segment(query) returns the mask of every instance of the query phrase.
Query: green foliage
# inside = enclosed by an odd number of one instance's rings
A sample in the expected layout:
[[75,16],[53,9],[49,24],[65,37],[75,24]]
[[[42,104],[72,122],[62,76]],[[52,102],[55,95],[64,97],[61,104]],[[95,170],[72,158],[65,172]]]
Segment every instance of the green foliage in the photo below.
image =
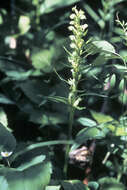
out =
[[45,163],[37,164],[21,171],[17,169],[6,168],[4,167],[0,169],[0,174],[4,179],[2,182],[1,186],[6,187],[6,190],[10,190],[12,189],[16,190],[18,188],[19,190],[22,189],[22,190],[29,189],[33,190],[37,189],[40,190],[45,189],[45,186],[49,183],[50,179],[51,171],[51,164],[48,162],[43,162]]
[[[5,127],[1,124],[3,123],[0,123],[0,152],[7,152],[8,155],[10,153],[8,152],[13,152],[16,146],[16,142],[15,138],[12,133],[8,130],[9,129]],[[6,155],[5,156],[6,158]]]
[[[126,65],[127,57],[126,43],[127,37],[127,24],[125,20],[126,12],[126,0],[112,0],[90,1],[86,2],[77,0],[29,0],[23,1],[19,0],[18,4],[12,0],[6,4],[11,8],[1,8],[0,13],[0,33],[1,37],[0,56],[0,149],[1,156],[0,163],[0,185],[3,190],[27,190],[25,189],[37,190],[86,189],[90,190],[105,189],[125,189],[127,173],[127,152],[126,148],[127,134],[127,114],[126,110],[127,98],[127,69]],[[85,145],[91,154],[91,144],[95,142],[95,148],[92,153],[92,168],[91,177],[87,187],[79,180],[72,180],[72,175],[74,172],[68,169],[69,180],[65,180],[64,174],[67,174],[68,156],[70,150],[74,150]],[[82,179],[87,176],[85,169],[83,169],[86,176],[79,176],[76,169],[77,176],[73,179]],[[72,5],[77,5],[72,8],[72,14],[70,14]],[[73,169],[79,166],[76,162]],[[69,24],[69,31],[66,30]],[[69,14],[71,20],[69,23]],[[85,17],[83,9],[86,13]]]
[[125,190],[125,186],[121,183],[118,182],[115,178],[105,177],[100,179],[99,178],[100,190],[111,190],[109,189],[116,190]]

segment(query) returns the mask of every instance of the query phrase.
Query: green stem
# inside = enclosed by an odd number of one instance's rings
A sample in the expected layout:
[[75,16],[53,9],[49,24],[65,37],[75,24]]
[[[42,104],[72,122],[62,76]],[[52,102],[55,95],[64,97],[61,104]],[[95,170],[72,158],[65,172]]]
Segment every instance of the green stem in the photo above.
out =
[[[74,117],[75,108],[71,106],[70,108],[69,117],[69,125],[68,136],[68,140],[71,140],[72,138],[72,129]],[[70,148],[71,145],[67,144],[66,147],[65,155],[65,159],[63,171],[64,173],[65,179],[67,179],[67,175],[68,165],[69,154]]]

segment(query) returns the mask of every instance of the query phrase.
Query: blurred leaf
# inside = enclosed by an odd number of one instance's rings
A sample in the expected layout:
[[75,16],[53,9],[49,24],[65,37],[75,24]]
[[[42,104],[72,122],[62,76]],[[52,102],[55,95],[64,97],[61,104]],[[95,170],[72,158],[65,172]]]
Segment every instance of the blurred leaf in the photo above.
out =
[[16,146],[16,140],[12,133],[8,130],[7,129],[5,126],[0,123],[0,152],[13,152]]
[[106,128],[110,130],[114,135],[119,136],[123,136],[127,135],[126,127],[125,127],[116,120],[114,120],[111,116],[100,113],[99,113],[92,111],[91,112],[91,113],[93,117],[98,123],[99,124],[104,124],[102,127],[103,132],[105,127]]
[[68,99],[64,97],[58,96],[49,96],[46,98],[57,103],[61,102],[65,104],[68,104]]
[[80,130],[76,136],[76,140],[75,138],[76,143],[80,144],[80,145],[84,143],[88,140],[96,139],[100,139],[105,137],[105,135],[104,131],[101,131],[103,130],[96,128],[98,127],[91,127],[89,128],[90,127]]
[[31,76],[33,72],[33,70],[28,70],[30,71],[24,71],[26,72],[22,71],[23,72],[15,71],[6,71],[6,74],[8,77],[9,78],[12,80],[18,80],[22,81],[28,79],[30,75]]
[[64,190],[89,190],[89,188],[80,181],[78,180],[70,180],[66,181],[62,181],[61,184]]
[[21,89],[29,99],[33,102],[37,104],[39,104],[43,101],[41,100],[44,100],[44,96],[49,95],[51,91],[51,90],[48,85],[48,84],[43,82],[40,80],[28,80],[24,82],[17,85],[17,86],[21,88]]
[[92,127],[96,126],[96,122],[95,121],[88,118],[82,117],[80,117],[77,121],[84,126],[91,127]]
[[121,65],[115,64],[114,65],[118,70],[118,71],[122,73],[123,72],[127,72],[127,69],[125,65]]
[[124,78],[120,81],[119,86],[119,90],[122,91],[125,89],[125,79]]
[[118,99],[122,104],[126,105],[127,103],[127,91],[126,93],[127,90],[125,88],[124,92],[121,92],[118,98]]
[[116,82],[116,76],[117,75],[113,74],[110,79],[110,87],[113,88],[115,86]]
[[67,120],[66,116],[62,115],[59,113],[45,112],[42,110],[43,111],[39,110],[35,110],[29,113],[30,114],[29,121],[31,121],[35,123],[40,124],[43,126],[50,125],[55,125],[63,123],[66,123],[67,121]]
[[5,112],[1,106],[0,109],[0,123],[4,125],[3,126],[9,131],[12,132],[12,128],[11,130],[8,126],[8,121],[7,116]]
[[88,183],[88,188],[89,186],[90,190],[98,190],[99,186],[99,184],[97,183],[98,182],[92,181]]
[[39,69],[43,70],[41,71],[48,73],[46,72],[51,72],[53,70],[52,65],[51,66],[53,56],[55,53],[55,49],[52,45],[49,49],[43,49],[41,50],[36,48],[36,50],[34,47],[34,51],[33,49],[31,57],[32,63],[32,65],[35,67],[33,68]]
[[19,28],[21,34],[25,34],[30,28],[30,18],[27,16],[23,16],[22,14],[19,18],[18,28]]
[[109,122],[113,121],[114,120],[111,116],[103,114],[104,113],[99,113],[94,111],[90,111],[90,113],[91,113],[93,118],[98,122],[98,124]]
[[40,8],[40,11],[42,14],[49,13],[56,10],[57,9],[67,6],[68,6],[77,2],[79,2],[79,0],[68,0],[70,1],[66,0],[58,0],[50,1],[52,0],[47,0],[43,2]]
[[100,188],[98,189],[103,190],[125,190],[126,189],[124,185],[122,183],[118,182],[119,181],[115,178],[109,177],[104,177],[100,179],[98,180],[100,181],[98,181],[100,185]]
[[58,186],[47,186],[45,190],[60,190],[61,189],[61,185],[56,185]]
[[15,102],[14,102],[4,95],[2,94],[0,94],[0,103],[3,104],[15,104]]
[[46,186],[49,183],[51,174],[51,163],[49,162],[44,162],[40,164],[37,164],[26,169],[22,171],[21,171],[17,169],[6,168],[4,167],[0,169],[0,175],[5,177],[5,180],[6,178],[8,184],[8,188],[5,190],[24,190],[28,189],[33,190],[44,190]]
[[99,26],[102,30],[105,26],[105,23],[96,13],[89,5],[85,3],[84,6],[85,9],[88,13],[94,20]]
[[4,176],[0,176],[0,187],[2,187],[2,190],[8,190],[8,184],[6,178]]
[[40,155],[38,156],[37,156],[29,161],[29,162],[22,164],[17,168],[18,170],[23,171],[23,170],[28,168],[34,165],[41,163],[45,160],[46,156],[44,155]]

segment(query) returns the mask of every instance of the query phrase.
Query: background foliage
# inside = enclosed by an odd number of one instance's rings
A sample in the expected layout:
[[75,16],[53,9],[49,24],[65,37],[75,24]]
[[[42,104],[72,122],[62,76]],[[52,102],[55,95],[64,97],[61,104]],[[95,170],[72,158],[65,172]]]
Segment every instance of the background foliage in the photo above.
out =
[[[126,33],[127,27],[126,22],[127,14],[126,10],[127,2],[124,0],[97,0],[93,1],[85,0],[21,0],[11,0],[2,2],[0,10],[0,105],[0,120],[1,124],[0,133],[0,151],[12,151],[14,148],[14,152],[9,158],[1,158],[0,175],[0,184],[3,190],[23,190],[28,189],[35,190],[80,189],[110,189],[114,190],[126,189],[127,184],[126,180],[127,174],[126,160],[127,160],[126,138],[127,132],[126,128],[127,122],[127,117],[126,106],[127,102],[126,75],[127,68],[126,67],[127,54],[126,43],[127,38]],[[79,85],[79,90],[83,92],[81,107],[87,108],[82,110],[76,110],[72,132],[73,140],[67,141],[68,125],[68,106],[66,101],[69,93],[69,86],[63,80],[68,80],[71,76],[70,67],[68,63],[68,55],[64,48],[70,50],[68,37],[70,33],[68,29],[72,7],[76,6],[84,11],[87,18],[88,30],[87,38],[92,40],[87,47],[88,56],[83,59],[84,66],[82,70],[82,79]],[[65,150],[65,144],[72,144],[71,151],[83,145],[89,147],[94,140],[96,144],[95,152],[92,158],[91,174],[88,186],[82,183],[84,179],[84,169],[79,168],[77,164],[69,165],[68,172],[68,178],[65,180],[63,172],[63,166]],[[121,21],[125,20],[125,31],[117,24],[118,15]],[[15,149],[15,140],[16,138],[17,144]],[[9,168],[7,163],[11,163]]]

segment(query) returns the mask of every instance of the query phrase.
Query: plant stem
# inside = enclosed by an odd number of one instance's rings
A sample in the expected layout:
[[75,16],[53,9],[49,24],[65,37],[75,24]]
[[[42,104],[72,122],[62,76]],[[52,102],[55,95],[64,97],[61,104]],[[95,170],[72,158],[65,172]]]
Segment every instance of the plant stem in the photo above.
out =
[[[69,119],[69,125],[68,136],[68,140],[72,139],[72,129],[74,117],[75,108],[71,106],[70,105]],[[67,179],[67,175],[68,165],[69,154],[70,148],[71,145],[67,144],[66,146],[65,157],[64,167],[63,170],[65,179]]]

